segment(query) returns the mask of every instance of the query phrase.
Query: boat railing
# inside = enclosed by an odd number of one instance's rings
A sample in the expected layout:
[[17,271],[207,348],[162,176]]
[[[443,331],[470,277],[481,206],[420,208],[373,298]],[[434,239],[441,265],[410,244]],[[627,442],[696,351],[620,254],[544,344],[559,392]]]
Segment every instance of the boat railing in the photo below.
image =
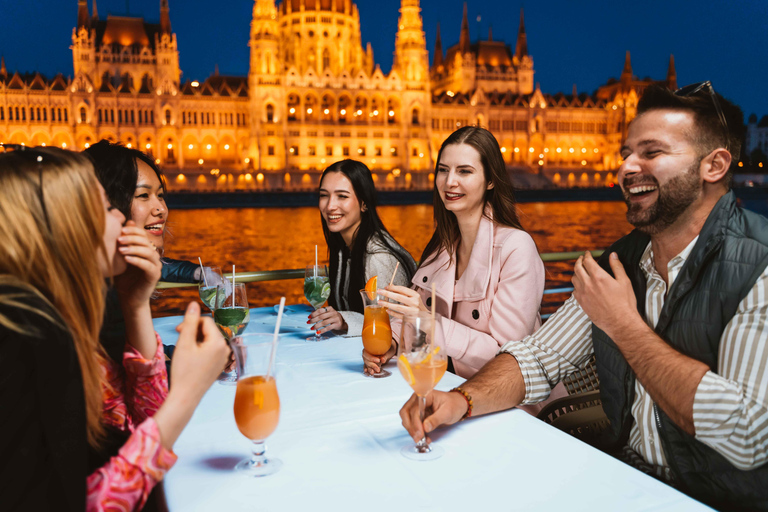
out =
[[[279,270],[272,270],[245,272],[238,272],[235,274],[237,282],[246,283],[265,282],[282,280],[299,279],[304,279],[304,269],[281,269]],[[574,251],[572,252],[540,253],[540,257],[544,263],[569,261],[574,260],[585,253],[581,251]],[[158,289],[165,289],[198,286],[194,283],[180,283],[160,282],[157,286]],[[572,291],[572,287],[558,287],[543,290],[545,295],[564,293],[568,293]],[[595,250],[590,252],[595,258],[599,257],[603,252],[602,250]],[[224,275],[231,276],[231,273]]]

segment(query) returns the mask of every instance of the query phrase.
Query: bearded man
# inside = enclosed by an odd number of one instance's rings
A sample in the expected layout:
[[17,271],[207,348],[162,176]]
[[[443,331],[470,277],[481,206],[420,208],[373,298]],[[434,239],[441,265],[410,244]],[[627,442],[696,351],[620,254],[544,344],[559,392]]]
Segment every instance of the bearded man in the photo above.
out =
[[431,393],[432,414],[420,422],[415,396],[401,408],[404,426],[416,441],[438,426],[452,424],[464,418],[542,401],[559,381],[584,367],[594,354],[600,382],[601,403],[610,421],[616,456],[717,508],[768,509],[768,243],[768,219],[738,207],[730,186],[733,164],[738,161],[744,129],[742,112],[704,82],[673,92],[660,87],[649,87],[642,97],[621,150],[622,161],[618,177],[628,209],[626,218],[636,229],[610,247],[598,262],[588,253],[578,259],[574,271],[572,297],[533,335],[506,344],[492,361],[454,392]]

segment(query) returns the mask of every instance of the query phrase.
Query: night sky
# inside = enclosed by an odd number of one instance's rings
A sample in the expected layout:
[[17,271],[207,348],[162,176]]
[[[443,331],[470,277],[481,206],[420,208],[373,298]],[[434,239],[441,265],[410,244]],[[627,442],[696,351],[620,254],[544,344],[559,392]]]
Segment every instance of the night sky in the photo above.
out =
[[[529,53],[534,57],[535,80],[545,93],[571,92],[575,83],[579,92],[592,92],[610,78],[620,76],[626,50],[631,51],[633,70],[638,77],[665,78],[670,54],[675,56],[679,85],[710,79],[718,92],[738,103],[747,114],[768,115],[768,0],[697,0],[647,0],[643,2],[623,2],[612,0],[550,0],[524,4]],[[217,63],[221,74],[247,75],[249,58],[248,39],[253,0],[170,0],[171,23],[178,39],[183,79],[203,79],[212,73]],[[0,53],[4,54],[9,71],[38,71],[50,77],[60,72],[72,75],[71,34],[76,21],[77,0],[0,0]],[[372,42],[375,59],[385,73],[391,69],[400,0],[358,0],[363,42]],[[468,2],[471,40],[486,39],[491,24],[494,40],[502,40],[514,47],[519,21],[520,1],[476,0]],[[438,21],[440,25],[444,50],[458,42],[463,0],[422,0],[421,6],[431,60]],[[132,14],[157,23],[159,19],[159,0],[97,0],[99,16]]]

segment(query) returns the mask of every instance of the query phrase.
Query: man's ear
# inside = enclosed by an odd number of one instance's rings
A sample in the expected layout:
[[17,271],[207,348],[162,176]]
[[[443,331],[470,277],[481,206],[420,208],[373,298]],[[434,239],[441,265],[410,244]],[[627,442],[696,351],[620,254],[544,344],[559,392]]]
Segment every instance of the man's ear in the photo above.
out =
[[722,180],[726,175],[730,167],[732,160],[732,156],[729,151],[723,148],[718,148],[702,159],[700,166],[700,173],[703,180],[708,183],[716,183]]

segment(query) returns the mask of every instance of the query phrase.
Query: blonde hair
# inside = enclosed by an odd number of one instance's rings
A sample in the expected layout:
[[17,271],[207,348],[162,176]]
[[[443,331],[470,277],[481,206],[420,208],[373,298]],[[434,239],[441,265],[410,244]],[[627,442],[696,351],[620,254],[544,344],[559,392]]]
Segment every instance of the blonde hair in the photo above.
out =
[[[88,158],[80,154],[53,148],[28,148],[0,155],[0,247],[0,284],[13,284],[45,300],[57,313],[60,320],[43,311],[37,312],[43,317],[56,323],[63,321],[73,340],[83,379],[88,443],[96,448],[104,437],[104,427],[101,422],[103,403],[103,377],[102,363],[104,353],[99,342],[99,333],[103,319],[105,283],[100,268],[99,255],[107,261],[103,238],[105,223],[104,207],[93,167]],[[19,294],[5,294],[0,297],[2,304],[19,307]],[[20,332],[20,327],[10,318],[0,316],[0,325]]]

